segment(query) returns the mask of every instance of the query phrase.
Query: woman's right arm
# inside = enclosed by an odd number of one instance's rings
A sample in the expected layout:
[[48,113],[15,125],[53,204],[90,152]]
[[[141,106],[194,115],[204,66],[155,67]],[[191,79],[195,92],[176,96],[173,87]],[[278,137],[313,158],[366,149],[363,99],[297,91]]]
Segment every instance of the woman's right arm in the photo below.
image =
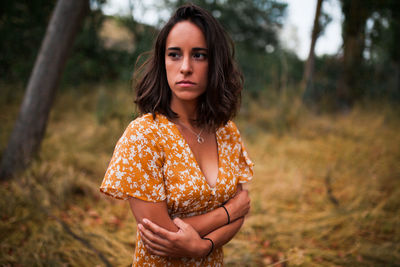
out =
[[[151,253],[162,256],[183,257],[203,257],[207,255],[210,245],[207,240],[202,239],[193,227],[186,223],[184,229],[178,227],[171,219],[167,211],[167,206],[165,201],[159,202],[150,202],[130,197],[129,202],[133,213],[139,226],[140,231],[147,231],[149,238],[142,234],[141,234],[144,244],[149,251]],[[171,235],[175,236],[172,238],[161,238],[156,234],[154,234],[150,231],[143,229],[143,225],[146,225],[146,220],[150,220],[159,226],[159,228]],[[157,245],[149,247],[147,239],[157,240],[157,243],[162,245]],[[174,242],[179,241],[178,247]],[[157,252],[153,253],[155,249]]]
[[166,229],[172,232],[177,232],[179,228],[174,224],[168,213],[166,201],[158,202],[152,202],[141,200],[137,198],[131,198],[128,200],[133,214],[136,220],[137,224],[143,224],[143,219],[148,219]]

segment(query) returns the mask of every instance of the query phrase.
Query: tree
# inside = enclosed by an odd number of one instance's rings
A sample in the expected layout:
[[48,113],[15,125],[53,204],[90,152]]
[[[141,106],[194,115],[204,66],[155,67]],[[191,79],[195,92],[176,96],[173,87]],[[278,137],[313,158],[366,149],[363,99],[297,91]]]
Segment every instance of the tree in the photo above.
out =
[[372,77],[375,82],[375,88],[370,88],[373,90],[375,95],[385,95],[393,99],[400,100],[400,51],[398,48],[400,41],[400,2],[396,0],[382,0],[376,11],[372,14],[371,18],[372,26],[369,30],[367,38],[370,40],[368,48],[369,56],[369,63],[374,65],[375,69],[374,74]]
[[321,25],[320,20],[322,5],[323,0],[317,0],[317,5],[316,10],[313,27],[311,38],[311,43],[308,58],[306,62],[304,71],[302,84],[301,87],[302,91],[301,95],[303,95],[305,91],[311,87],[312,87],[314,69],[315,51],[315,46],[318,38],[321,32]]
[[67,58],[80,25],[89,10],[89,0],[58,0],[49,23],[43,42],[30,77],[19,115],[13,130],[7,147],[3,155],[0,170],[0,179],[12,178],[18,171],[23,170],[29,163],[38,150],[46,128],[48,117],[59,81]]
[[400,94],[400,52],[398,48],[400,41],[400,5],[398,1],[391,0],[389,4],[389,9],[391,12],[391,18],[389,27],[391,34],[391,41],[389,47],[389,51],[391,59],[394,65],[396,81],[395,82],[395,90],[397,90],[397,94]]
[[[373,63],[379,62],[386,62],[380,65],[393,65],[395,75],[399,75],[399,70],[400,58],[398,49],[400,22],[399,14],[400,6],[399,1],[395,0],[383,0],[379,1],[369,0],[341,0],[342,4],[342,11],[344,15],[343,32],[343,65],[342,72],[337,89],[337,94],[339,102],[342,106],[351,107],[355,101],[364,96],[370,84],[374,84],[374,74],[378,72],[384,73],[381,77],[380,81],[391,80],[393,76],[386,72],[393,72],[393,70],[388,71],[387,66],[384,67],[385,71],[379,71],[379,67],[375,66],[368,66],[373,73],[365,73],[366,62],[364,54],[366,46],[366,40],[368,40],[370,51],[370,57],[375,48],[379,47],[383,53],[378,54],[379,60],[368,60]],[[399,88],[399,77],[393,86]],[[373,27],[367,27],[367,21],[372,22]],[[377,30],[383,23],[387,25]],[[379,83],[380,91],[384,91]],[[385,87],[392,87],[388,83]]]
[[363,62],[363,54],[365,46],[365,30],[366,22],[372,13],[375,7],[374,0],[341,0],[342,4],[342,11],[344,15],[343,32],[343,66],[341,78],[338,84],[337,93],[338,99],[341,106],[348,107],[352,106],[354,102],[360,98],[364,92],[364,87],[360,84]]

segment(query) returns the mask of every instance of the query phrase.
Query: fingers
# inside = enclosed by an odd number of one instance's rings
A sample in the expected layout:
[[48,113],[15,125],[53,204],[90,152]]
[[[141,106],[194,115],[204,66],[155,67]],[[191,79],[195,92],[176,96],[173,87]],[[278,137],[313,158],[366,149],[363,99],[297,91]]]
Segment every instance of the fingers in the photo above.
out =
[[177,217],[173,221],[175,224],[179,229],[179,230],[176,234],[176,241],[182,246],[186,248],[190,247],[195,240],[200,239],[200,236],[196,230],[189,224]]
[[198,248],[194,245],[201,239],[199,235],[193,227],[179,218],[175,218],[173,221],[179,229],[178,232],[171,232],[161,227],[147,219],[143,219],[143,223],[137,225],[140,232],[141,239],[147,250],[152,254],[162,256],[167,256],[180,257],[197,255],[196,252]]
[[177,219],[176,217],[173,221],[175,225],[179,228],[183,230],[186,230],[188,226],[189,225],[184,222],[184,221],[177,217]]
[[154,242],[152,240],[148,235],[141,231],[140,230],[140,235],[143,243],[148,250],[161,252],[164,253],[168,253],[168,249],[164,246]]
[[151,241],[149,244],[149,241],[142,237],[142,241],[147,251],[151,254],[161,256],[170,256],[172,255],[168,252],[164,251],[164,250],[157,247],[151,244]]
[[138,224],[138,226],[140,233],[142,237],[144,236],[145,238],[153,243],[166,247],[167,247],[170,245],[168,240],[159,236],[159,235],[154,233],[150,230],[145,227],[141,224]]
[[176,253],[174,245],[170,242],[161,238],[154,234],[150,231],[145,228],[142,224],[138,224],[138,227],[140,232],[141,240],[145,247],[148,252],[154,255],[163,256],[179,257],[182,256]]
[[143,220],[143,225],[144,227],[152,232],[157,235],[165,239],[169,239],[171,236],[171,232],[161,227],[156,224],[145,218]]
[[[138,227],[140,232],[141,240],[148,252],[154,255],[162,256],[177,257],[181,257],[185,256],[178,247],[176,247],[174,243],[169,240],[165,239],[162,238],[148,229],[146,229],[144,225],[138,223]],[[155,225],[154,222],[153,225]]]

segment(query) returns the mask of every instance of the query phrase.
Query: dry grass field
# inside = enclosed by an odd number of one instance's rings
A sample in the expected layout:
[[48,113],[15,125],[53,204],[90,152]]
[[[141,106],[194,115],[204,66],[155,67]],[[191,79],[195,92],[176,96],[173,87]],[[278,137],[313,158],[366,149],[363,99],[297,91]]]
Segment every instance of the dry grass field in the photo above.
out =
[[[345,114],[316,114],[302,109],[293,111],[289,100],[247,103],[236,121],[240,128],[250,155],[255,164],[255,176],[249,186],[252,202],[251,212],[239,234],[225,247],[225,266],[400,266],[400,111],[393,106],[364,104]],[[62,92],[57,97],[39,157],[28,170],[15,179],[0,185],[0,266],[129,266],[135,242],[135,223],[126,202],[111,199],[99,193],[98,189],[117,140],[134,114],[131,94],[124,83],[87,87],[83,86]],[[0,152],[3,150],[18,110],[19,97],[11,97],[11,88],[0,93]]]

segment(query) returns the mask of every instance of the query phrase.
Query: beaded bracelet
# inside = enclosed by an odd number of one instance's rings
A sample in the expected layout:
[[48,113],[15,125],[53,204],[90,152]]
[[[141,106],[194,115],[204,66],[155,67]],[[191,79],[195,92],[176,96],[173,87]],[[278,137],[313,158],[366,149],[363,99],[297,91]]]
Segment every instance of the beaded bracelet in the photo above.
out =
[[211,242],[211,246],[212,245],[210,250],[206,256],[207,257],[211,254],[214,249],[214,241],[213,243],[212,239],[205,237],[204,237],[201,239],[208,240]]
[[224,209],[227,215],[228,220],[227,224],[230,224],[230,217],[229,213],[224,205],[220,206]]

